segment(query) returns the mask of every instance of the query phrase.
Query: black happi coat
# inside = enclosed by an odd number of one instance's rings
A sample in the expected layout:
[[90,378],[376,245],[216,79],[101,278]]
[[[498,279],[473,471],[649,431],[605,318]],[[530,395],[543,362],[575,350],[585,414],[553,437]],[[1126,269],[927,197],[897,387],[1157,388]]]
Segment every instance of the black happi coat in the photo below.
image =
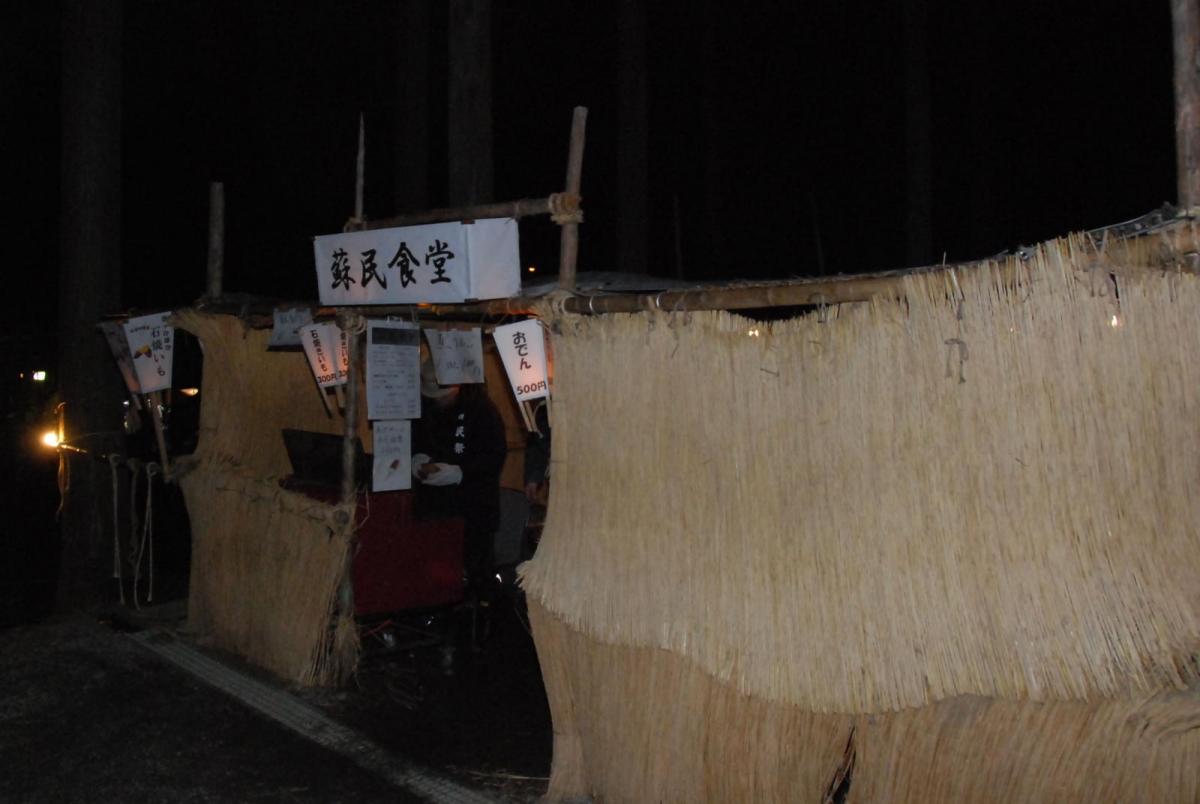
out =
[[463,386],[456,400],[446,408],[439,407],[432,400],[422,399],[422,418],[413,424],[413,454],[428,454],[432,462],[459,465],[463,473],[462,484],[435,488],[417,482],[419,511],[425,515],[458,515],[465,519],[467,541],[493,537],[499,525],[499,476],[507,454],[504,425],[499,413],[480,387]]

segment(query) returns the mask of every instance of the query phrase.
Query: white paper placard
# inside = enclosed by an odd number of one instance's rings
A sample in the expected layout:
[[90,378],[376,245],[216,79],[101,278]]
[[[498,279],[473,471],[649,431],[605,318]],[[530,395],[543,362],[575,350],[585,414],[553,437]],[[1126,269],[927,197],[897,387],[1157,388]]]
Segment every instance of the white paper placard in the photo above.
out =
[[129,319],[124,325],[124,332],[141,393],[147,394],[170,388],[172,377],[174,327],[165,324],[170,312],[163,312]]
[[415,419],[420,417],[420,331],[414,323],[368,320],[366,335],[366,387],[368,418],[372,420]]
[[287,310],[275,310],[273,314],[274,320],[268,347],[288,346],[298,346],[302,344],[299,329],[312,323],[312,312],[307,307]]
[[412,485],[411,452],[411,422],[407,420],[385,420],[373,422],[373,468],[372,491],[375,492],[410,489]]
[[424,329],[433,362],[438,383],[442,385],[450,385],[480,383],[484,382],[484,373],[481,332],[480,327],[464,330],[444,330]]
[[299,329],[303,347],[311,369],[319,387],[326,388],[345,384],[347,379],[347,366],[343,354],[342,335],[338,326],[332,322],[309,324]]
[[510,218],[477,219],[473,224],[465,225],[471,277],[470,298],[481,299],[508,298],[521,295],[521,268],[519,252],[519,237],[517,220]]
[[114,357],[128,391],[135,395],[141,393],[140,386],[134,368],[129,345],[121,325],[115,322],[102,322],[99,326]]
[[493,334],[508,377],[518,402],[546,397],[549,393],[544,337],[540,320],[531,318],[524,321],[496,327]]
[[511,219],[487,219],[468,224],[453,222],[322,235],[314,238],[314,256],[320,301],[327,305],[354,305],[430,303],[455,303],[470,299],[501,298],[518,294],[520,286],[520,262],[517,223]]

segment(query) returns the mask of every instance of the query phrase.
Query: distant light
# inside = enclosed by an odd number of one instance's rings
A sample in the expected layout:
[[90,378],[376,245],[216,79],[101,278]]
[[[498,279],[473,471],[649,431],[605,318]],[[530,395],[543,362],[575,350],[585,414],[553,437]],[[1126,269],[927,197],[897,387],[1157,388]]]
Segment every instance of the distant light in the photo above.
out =
[[61,442],[56,431],[51,430],[43,433],[40,440],[42,444],[50,448],[57,448]]
[[535,273],[536,271],[536,266],[531,265],[527,267],[527,272],[531,273]]
[[180,389],[180,393],[188,397],[193,397],[199,394],[200,389],[196,387],[188,387]]
[[1121,318],[1118,314],[1113,314],[1111,318],[1109,323],[1112,328],[1117,328],[1122,326],[1123,322]]
[[752,328],[746,333],[751,337],[759,337],[760,333],[759,328]]
[[47,372],[43,370],[40,370],[33,372],[32,377],[33,381],[38,382],[42,382],[46,381],[47,376]]
[[25,379],[25,375],[22,371],[18,376],[21,380]]

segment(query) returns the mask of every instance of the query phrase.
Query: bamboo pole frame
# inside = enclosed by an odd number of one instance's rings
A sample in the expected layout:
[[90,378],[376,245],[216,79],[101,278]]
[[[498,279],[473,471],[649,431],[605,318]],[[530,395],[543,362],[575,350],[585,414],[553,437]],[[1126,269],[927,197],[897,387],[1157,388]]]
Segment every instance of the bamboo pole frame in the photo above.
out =
[[[565,195],[570,198],[579,198],[581,185],[582,164],[585,142],[587,110],[584,106],[574,108],[570,138],[565,187]],[[559,281],[559,286],[566,290],[575,290],[580,216],[572,215],[561,221]]]

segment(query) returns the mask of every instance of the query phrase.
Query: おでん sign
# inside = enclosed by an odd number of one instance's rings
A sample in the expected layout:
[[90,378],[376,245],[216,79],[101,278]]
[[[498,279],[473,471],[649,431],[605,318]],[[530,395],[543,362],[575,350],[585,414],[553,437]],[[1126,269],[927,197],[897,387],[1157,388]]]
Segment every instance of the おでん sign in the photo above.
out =
[[548,375],[543,331],[539,319],[529,319],[520,322],[496,327],[493,335],[507,374],[518,401],[526,401],[549,396]]

